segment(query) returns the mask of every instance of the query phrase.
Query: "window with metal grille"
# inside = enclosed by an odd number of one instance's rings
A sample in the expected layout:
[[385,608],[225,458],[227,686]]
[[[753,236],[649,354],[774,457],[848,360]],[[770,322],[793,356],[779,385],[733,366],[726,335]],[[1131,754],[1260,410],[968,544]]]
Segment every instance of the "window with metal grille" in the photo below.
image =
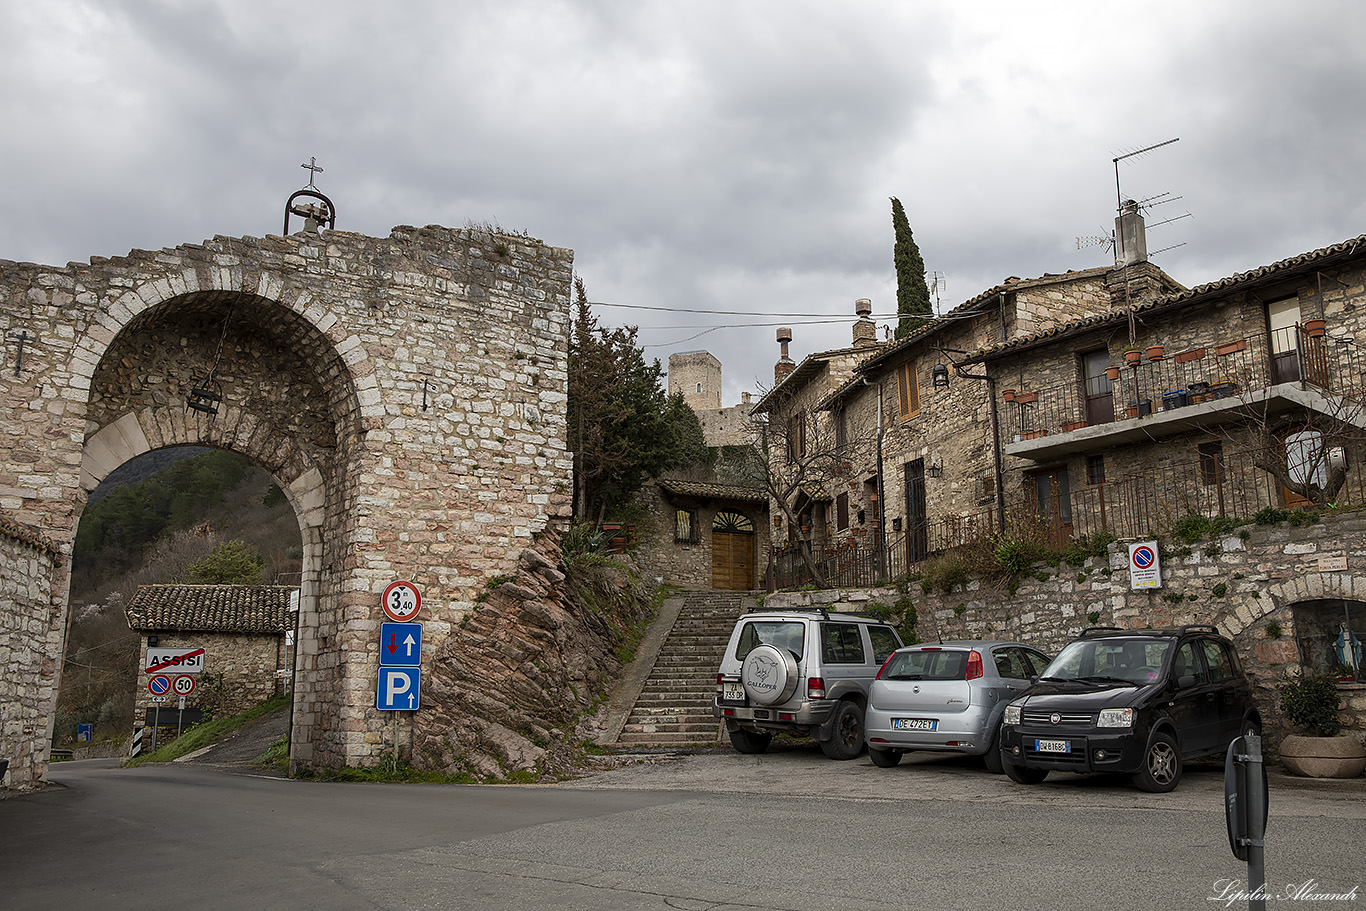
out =
[[696,510],[677,509],[675,515],[676,520],[675,535],[675,543],[695,544],[699,542]]
[[849,524],[849,499],[847,493],[840,493],[836,499],[836,522],[838,530],[844,530],[848,528]]
[[1087,482],[1090,486],[1104,483],[1106,478],[1104,455],[1094,455],[1088,457],[1086,465],[1087,477]]

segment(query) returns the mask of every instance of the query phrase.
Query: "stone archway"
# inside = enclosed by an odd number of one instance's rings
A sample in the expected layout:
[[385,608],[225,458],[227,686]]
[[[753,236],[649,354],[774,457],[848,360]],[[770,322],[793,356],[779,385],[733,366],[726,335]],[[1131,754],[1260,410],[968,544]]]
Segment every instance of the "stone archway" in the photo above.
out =
[[[50,543],[52,558],[21,591],[0,593],[4,607],[41,620],[41,629],[0,629],[0,645],[31,658],[8,684],[46,712],[0,744],[5,753],[44,756],[59,673],[68,581],[64,564],[87,493],[118,464],[145,451],[185,442],[241,451],[276,477],[293,504],[304,532],[309,629],[300,632],[300,684],[295,696],[296,766],[362,764],[394,746],[392,732],[410,729],[413,720],[374,709],[379,593],[394,578],[410,579],[423,590],[425,646],[432,653],[472,607],[485,579],[511,571],[532,535],[569,510],[569,471],[564,416],[571,253],[528,238],[468,229],[400,227],[384,239],[344,233],[227,239],[59,267],[0,262],[0,331],[26,334],[23,362],[13,358],[0,383],[0,520]],[[186,410],[186,392],[208,371],[221,386],[221,405],[213,417]],[[43,771],[41,757],[13,784],[23,786]]]

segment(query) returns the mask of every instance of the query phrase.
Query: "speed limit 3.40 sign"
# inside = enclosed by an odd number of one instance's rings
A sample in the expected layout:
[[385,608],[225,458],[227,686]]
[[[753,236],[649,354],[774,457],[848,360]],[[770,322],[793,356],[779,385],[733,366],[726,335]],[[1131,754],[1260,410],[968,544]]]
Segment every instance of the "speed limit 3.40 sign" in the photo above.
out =
[[384,591],[381,602],[382,609],[386,616],[397,622],[405,622],[415,620],[421,608],[421,597],[415,585],[409,581],[399,580],[388,585]]

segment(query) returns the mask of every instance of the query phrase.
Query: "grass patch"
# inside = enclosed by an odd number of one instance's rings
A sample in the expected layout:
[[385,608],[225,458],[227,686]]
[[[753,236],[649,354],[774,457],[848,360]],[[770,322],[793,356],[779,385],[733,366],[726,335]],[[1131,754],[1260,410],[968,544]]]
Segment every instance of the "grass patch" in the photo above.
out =
[[271,698],[240,714],[213,719],[190,727],[174,740],[159,747],[154,752],[125,761],[124,766],[134,767],[149,763],[168,762],[199,749],[210,745],[225,735],[256,719],[288,706],[289,698],[286,694]]
[[338,769],[316,769],[304,773],[299,777],[322,781],[400,783],[465,784],[481,783],[479,779],[467,773],[448,774],[417,770],[407,760],[396,757],[392,752],[384,752],[374,766],[360,767],[345,767]]
[[288,774],[289,768],[289,745],[287,736],[282,736],[254,760],[252,764],[270,768],[282,774]]

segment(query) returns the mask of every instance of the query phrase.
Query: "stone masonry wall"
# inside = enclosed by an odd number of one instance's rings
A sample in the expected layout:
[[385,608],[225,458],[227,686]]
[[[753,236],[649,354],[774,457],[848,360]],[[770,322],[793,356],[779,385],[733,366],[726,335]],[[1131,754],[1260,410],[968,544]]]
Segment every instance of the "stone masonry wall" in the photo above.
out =
[[[1232,639],[1254,684],[1256,702],[1274,744],[1289,730],[1280,710],[1275,687],[1300,669],[1292,604],[1317,599],[1366,600],[1366,511],[1325,515],[1317,524],[1300,528],[1288,526],[1243,526],[1237,533],[1182,549],[1170,543],[1161,548],[1162,589],[1133,591],[1129,586],[1127,543],[1112,544],[1107,558],[1090,558],[1082,568],[1068,564],[1036,569],[1042,577],[1024,576],[1013,596],[1005,583],[973,581],[946,593],[924,591],[919,583],[910,583],[907,594],[918,611],[917,632],[922,639],[994,638],[1019,640],[1053,654],[1088,626],[1164,627],[1211,622]],[[772,594],[764,602],[765,608],[821,605],[846,611],[893,607],[903,594],[896,588]],[[1366,684],[1340,684],[1346,731],[1366,740]],[[1319,569],[1345,559],[1347,571]]]
[[[48,534],[67,555],[87,493],[116,466],[154,448],[191,443],[238,450],[273,474],[298,514],[304,546],[294,763],[305,766],[357,765],[380,754],[380,732],[394,721],[374,710],[380,592],[393,579],[411,579],[423,593],[426,645],[434,651],[473,604],[486,579],[507,572],[535,533],[570,509],[565,423],[568,303],[573,253],[527,237],[466,229],[400,227],[383,239],[348,233],[232,238],[58,267],[0,261],[0,333],[27,332],[22,369],[0,371],[0,508]],[[186,396],[210,368],[223,398],[216,416],[186,410]],[[60,647],[28,631],[11,635],[10,647],[59,658]],[[49,597],[64,627],[67,576],[54,573]]]
[[65,577],[65,567],[57,565],[56,555],[44,546],[22,540],[0,531],[0,624],[0,759],[9,760],[8,771],[0,785],[26,790],[34,786],[45,772],[52,734],[52,710],[60,675],[65,609],[52,595],[54,580]]

